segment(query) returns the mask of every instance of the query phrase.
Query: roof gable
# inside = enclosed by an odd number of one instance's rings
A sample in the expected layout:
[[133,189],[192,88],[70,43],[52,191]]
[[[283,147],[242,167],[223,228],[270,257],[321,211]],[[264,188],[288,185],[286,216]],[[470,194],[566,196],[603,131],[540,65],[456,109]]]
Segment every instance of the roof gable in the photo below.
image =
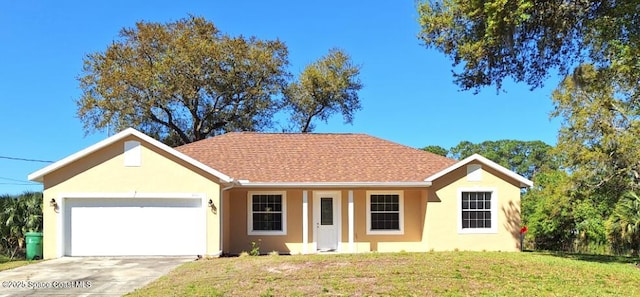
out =
[[455,163],[455,160],[364,134],[275,133],[233,132],[177,147],[176,150],[193,157],[210,167],[215,168],[241,181],[246,180],[252,183],[354,183],[391,183],[395,182],[420,183],[424,186],[424,177],[432,175]]
[[128,128],[95,144],[73,154],[43,168],[28,175],[28,180],[42,182],[44,176],[92,153],[130,136],[133,136],[155,147],[186,162],[215,176],[224,182],[229,182],[233,181],[230,177],[178,151],[132,128]]
[[520,183],[521,188],[533,186],[533,182],[518,174],[488,159],[478,154],[474,154],[454,164],[435,174],[428,177],[424,181],[428,182],[432,182],[441,177],[455,170],[472,162],[473,161],[477,161],[488,166],[501,173],[511,178]]

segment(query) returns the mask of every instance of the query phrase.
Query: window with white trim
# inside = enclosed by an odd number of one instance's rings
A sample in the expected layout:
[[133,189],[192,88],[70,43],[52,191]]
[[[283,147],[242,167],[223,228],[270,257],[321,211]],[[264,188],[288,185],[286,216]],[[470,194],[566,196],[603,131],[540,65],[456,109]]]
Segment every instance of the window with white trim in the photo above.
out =
[[497,215],[496,211],[497,207],[496,194],[494,190],[461,190],[459,197],[460,200],[459,233],[493,233],[497,232]]
[[248,235],[286,235],[286,197],[285,192],[248,192]]
[[403,197],[402,192],[377,192],[371,191],[367,193],[367,222],[367,234],[403,234]]

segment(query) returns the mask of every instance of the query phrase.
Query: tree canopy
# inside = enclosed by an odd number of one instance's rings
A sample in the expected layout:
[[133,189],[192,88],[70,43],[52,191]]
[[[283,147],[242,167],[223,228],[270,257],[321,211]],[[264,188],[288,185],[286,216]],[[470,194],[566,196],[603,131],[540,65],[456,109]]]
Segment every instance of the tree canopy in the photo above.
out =
[[578,63],[589,62],[600,68],[607,67],[624,68],[625,80],[638,82],[640,66],[638,55],[640,48],[640,15],[635,1],[603,1],[531,0],[507,1],[503,0],[476,1],[458,0],[423,0],[418,3],[419,21],[422,29],[419,37],[427,47],[432,47],[450,57],[456,70],[454,74],[455,81],[463,90],[474,89],[495,84],[499,90],[504,79],[510,78],[517,82],[524,82],[533,87],[541,86],[552,70],[558,70],[560,74],[569,74]]
[[352,64],[350,57],[343,51],[338,49],[331,49],[328,54],[305,68],[297,80],[289,84],[285,92],[286,102],[293,111],[291,119],[294,125],[302,132],[311,132],[314,128],[312,121],[315,117],[326,122],[331,115],[337,112],[342,113],[345,123],[352,123],[355,112],[361,108],[358,92],[362,87],[359,77],[360,67]]
[[[86,131],[122,130],[127,127],[134,127],[170,145],[185,144],[230,131],[259,131],[271,129],[274,125],[273,117],[276,112],[289,108],[297,125],[304,120],[303,131],[312,130],[312,119],[325,120],[339,110],[349,124],[360,105],[357,92],[362,86],[358,80],[359,69],[343,51],[331,50],[328,55],[307,67],[296,82],[291,83],[291,75],[288,71],[288,49],[281,40],[262,40],[255,37],[232,36],[222,33],[210,22],[200,17],[192,16],[169,23],[137,22],[134,28],[125,28],[120,31],[120,39],[113,42],[105,51],[88,54],[84,60],[83,72],[79,78],[82,95],[77,101],[78,113]],[[282,96],[286,88],[291,96]]]
[[446,149],[440,146],[436,145],[430,145],[423,148],[422,149],[422,150],[446,157],[448,155],[449,151]]
[[[455,82],[464,90],[477,90],[493,84],[500,90],[505,79],[526,83],[533,88],[541,86],[546,79],[556,71],[564,78],[552,95],[555,109],[551,115],[562,119],[557,146],[550,152],[557,170],[544,169],[534,177],[535,185],[543,185],[527,192],[523,200],[523,211],[539,248],[583,249],[599,252],[609,252],[621,246],[638,251],[637,194],[640,189],[640,117],[640,94],[637,87],[640,77],[640,14],[637,1],[498,0],[478,1],[448,0],[422,0],[418,5],[422,30],[419,37],[428,46],[442,52],[453,60]],[[461,147],[462,151],[467,151],[470,145]],[[453,148],[449,154],[457,154]]]
[[551,168],[557,167],[551,152],[552,147],[541,141],[497,140],[499,141],[485,141],[477,144],[467,141],[463,141],[449,150],[449,156],[459,160],[463,159],[477,153],[531,180],[535,173],[546,167]]
[[592,65],[586,64],[577,68],[573,75],[568,76],[554,92],[552,96],[555,107],[553,115],[562,117],[563,121],[558,139],[558,153],[563,155],[564,166],[571,170],[573,181],[586,188],[602,190],[606,187],[617,189],[613,196],[617,197],[629,190],[637,190],[640,186],[640,130],[640,101],[618,95],[627,89],[636,87],[608,79],[612,74],[611,70],[597,69]]

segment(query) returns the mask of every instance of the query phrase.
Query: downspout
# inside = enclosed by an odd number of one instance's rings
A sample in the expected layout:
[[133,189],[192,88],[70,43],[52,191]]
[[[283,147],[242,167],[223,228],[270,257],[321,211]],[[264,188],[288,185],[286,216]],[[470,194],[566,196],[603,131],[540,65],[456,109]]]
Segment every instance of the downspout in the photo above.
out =
[[223,206],[224,202],[224,192],[233,188],[237,185],[239,185],[238,181],[232,179],[229,186],[220,189],[220,198],[219,225],[219,241],[220,247],[219,256],[222,256],[223,252],[223,241],[224,237],[223,216],[224,210]]

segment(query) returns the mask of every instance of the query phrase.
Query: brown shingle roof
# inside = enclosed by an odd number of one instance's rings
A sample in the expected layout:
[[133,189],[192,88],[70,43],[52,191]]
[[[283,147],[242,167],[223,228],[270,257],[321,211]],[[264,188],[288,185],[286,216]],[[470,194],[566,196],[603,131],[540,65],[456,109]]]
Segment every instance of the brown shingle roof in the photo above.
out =
[[248,180],[252,182],[419,182],[455,163],[457,161],[434,154],[363,134],[285,134],[242,132],[233,132],[177,147],[177,150],[221,172],[238,180]]

